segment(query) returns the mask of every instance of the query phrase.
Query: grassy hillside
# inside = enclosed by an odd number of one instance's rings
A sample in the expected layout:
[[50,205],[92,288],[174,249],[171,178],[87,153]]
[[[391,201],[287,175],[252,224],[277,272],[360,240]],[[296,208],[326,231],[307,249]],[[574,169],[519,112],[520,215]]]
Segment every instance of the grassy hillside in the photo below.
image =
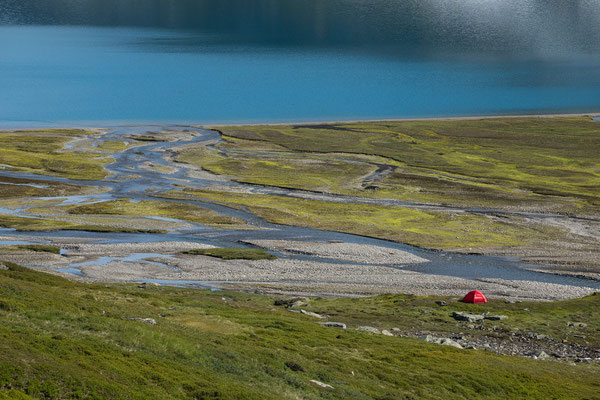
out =
[[[587,399],[600,398],[600,368],[595,365],[580,365],[497,355],[486,351],[464,350],[427,343],[420,340],[371,334],[350,329],[344,330],[319,326],[318,319],[273,306],[273,298],[249,294],[153,286],[80,284],[7,263],[9,270],[0,270],[0,398],[176,399],[350,398],[354,399],[491,398]],[[376,298],[313,300],[313,310],[332,314],[332,320],[346,322],[350,328],[365,324],[389,327],[440,323],[449,328],[457,324],[445,313],[425,314],[418,311],[438,298],[381,296]],[[455,304],[459,309],[504,311],[522,328],[547,320],[551,322],[549,329],[565,327],[563,319],[576,317],[598,322],[600,295],[561,303],[507,305],[496,301],[484,306]],[[518,311],[529,307],[532,317],[528,319]],[[310,381],[316,380],[333,386],[325,389]],[[153,318],[157,324],[146,323],[142,318]],[[587,328],[593,333],[598,326],[591,324]],[[425,315],[421,324],[418,315]]]

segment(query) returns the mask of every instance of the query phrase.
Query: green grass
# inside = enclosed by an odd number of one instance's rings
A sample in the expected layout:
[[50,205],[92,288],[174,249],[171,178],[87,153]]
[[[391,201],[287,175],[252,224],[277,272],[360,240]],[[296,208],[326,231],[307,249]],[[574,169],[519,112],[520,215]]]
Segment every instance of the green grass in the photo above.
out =
[[219,258],[226,260],[242,259],[251,260],[273,260],[278,258],[276,256],[262,249],[240,248],[212,248],[210,249],[194,249],[183,252],[185,254],[198,255],[202,255]]
[[[493,207],[532,207],[548,207],[565,212],[595,212],[600,204],[600,164],[596,155],[600,153],[600,125],[589,118],[529,118],[343,123],[316,125],[219,127],[226,141],[218,147],[237,150],[227,156],[196,157],[189,151],[182,153],[182,161],[194,162],[213,172],[233,176],[240,181],[270,185],[424,202]],[[358,165],[338,159],[354,160],[361,156],[363,161],[384,163],[395,169],[380,180],[358,184],[369,168],[367,164]],[[301,156],[311,162],[300,162]]]
[[107,140],[100,142],[97,148],[104,151],[111,152],[120,152],[127,149],[129,146],[127,142],[115,140]]
[[89,187],[72,185],[54,182],[49,182],[38,180],[14,178],[10,177],[0,177],[0,200],[23,197],[45,197],[66,196],[97,192],[98,190]]
[[11,228],[21,231],[42,231],[65,230],[87,231],[100,232],[118,232],[141,233],[165,233],[165,231],[157,229],[143,229],[102,225],[85,224],[75,223],[57,220],[38,218],[28,218],[12,216],[0,216],[0,227]]
[[77,179],[99,180],[107,176],[107,172],[104,168],[104,164],[112,162],[112,158],[97,154],[86,152],[71,152],[63,151],[64,145],[75,138],[87,135],[85,131],[71,130],[47,130],[42,131],[0,132],[0,164],[10,165],[13,170]]
[[36,245],[32,244],[30,245],[18,245],[14,246],[16,249],[25,250],[36,252],[45,252],[55,254],[60,254],[60,248],[56,246],[48,245]]
[[546,240],[563,237],[565,233],[559,229],[536,224],[516,217],[497,220],[485,216],[468,214],[455,214],[399,207],[391,207],[372,205],[349,204],[292,198],[281,196],[246,194],[189,189],[182,192],[171,192],[161,195],[178,198],[185,198],[191,196],[223,204],[246,207],[250,212],[271,222],[289,225],[310,227],[386,239],[423,247],[441,249],[467,249],[475,247],[497,248],[501,247],[538,244]]
[[[274,399],[291,398],[318,399],[350,398],[355,399],[504,399],[508,398],[547,399],[599,399],[600,369],[595,365],[577,365],[496,355],[485,351],[461,350],[413,339],[373,335],[363,332],[320,327],[311,317],[288,312],[282,307],[274,307],[270,297],[239,293],[162,287],[140,289],[135,285],[113,284],[79,284],[54,276],[6,263],[11,269],[0,273],[0,398],[62,399],[67,398],[107,399],[188,398],[243,399]],[[315,299],[311,309],[330,312],[337,320],[349,322],[351,328],[361,324],[403,327],[404,316],[438,298],[407,297],[398,295],[358,299]],[[574,313],[588,321],[598,321],[600,295],[579,300],[556,303],[523,303],[539,321],[547,316],[552,323]],[[516,320],[519,312],[515,306],[490,303],[487,308],[509,313]],[[310,383],[311,378],[330,384],[335,389],[322,389]],[[152,325],[129,318],[154,318],[158,324]],[[450,325],[449,315],[439,315],[444,324]],[[292,370],[289,365],[298,365],[302,369]],[[476,306],[456,305],[470,310]]]
[[307,156],[289,152],[281,152],[267,155],[261,152],[260,156],[249,153],[240,152],[231,154],[227,157],[221,156],[213,150],[198,146],[181,151],[178,157],[178,161],[200,165],[204,169],[212,173],[231,176],[238,182],[319,191],[341,193],[348,193],[361,184],[361,178],[369,175],[377,170],[375,166],[361,163],[355,163],[339,160]]
[[242,228],[247,227],[244,221],[237,218],[224,215],[206,208],[180,202],[152,201],[148,200],[136,202],[132,202],[128,199],[113,200],[115,201],[100,202],[86,205],[59,207],[43,207],[30,209],[29,212],[40,214],[51,214],[62,213],[70,215],[105,215],[127,217],[139,217],[154,216],[171,218],[191,222],[211,225],[216,227],[227,228]]

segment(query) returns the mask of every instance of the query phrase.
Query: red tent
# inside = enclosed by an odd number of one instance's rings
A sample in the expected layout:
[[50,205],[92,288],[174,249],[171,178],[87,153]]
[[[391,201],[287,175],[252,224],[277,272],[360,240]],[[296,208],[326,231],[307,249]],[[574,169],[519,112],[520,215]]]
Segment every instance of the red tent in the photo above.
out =
[[474,291],[469,292],[463,299],[462,301],[468,303],[485,303],[487,302],[487,298],[485,297],[483,293],[477,290],[472,290]]

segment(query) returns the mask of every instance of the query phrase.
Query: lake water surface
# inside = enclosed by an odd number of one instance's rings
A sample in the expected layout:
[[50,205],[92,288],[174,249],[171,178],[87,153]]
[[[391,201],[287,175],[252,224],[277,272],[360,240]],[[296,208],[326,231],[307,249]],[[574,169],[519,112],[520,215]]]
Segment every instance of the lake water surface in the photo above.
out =
[[600,111],[600,0],[131,0],[1,0],[0,5],[0,125],[74,121],[246,122],[324,120]]

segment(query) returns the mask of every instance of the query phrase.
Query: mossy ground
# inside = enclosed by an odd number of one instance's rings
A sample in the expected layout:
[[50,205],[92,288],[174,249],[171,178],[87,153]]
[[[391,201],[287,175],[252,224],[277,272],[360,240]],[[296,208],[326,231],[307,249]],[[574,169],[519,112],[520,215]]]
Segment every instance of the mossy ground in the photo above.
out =
[[[461,350],[413,339],[374,335],[364,332],[321,327],[310,317],[286,311],[283,307],[274,307],[271,297],[239,293],[160,287],[139,288],[135,285],[97,285],[81,284],[7,263],[10,270],[0,272],[0,398],[42,398],[135,399],[162,398],[279,399],[283,398],[424,399],[480,398],[576,399],[600,397],[600,371],[596,365],[577,365],[496,355],[485,351]],[[312,309],[325,311],[353,327],[357,324],[403,326],[415,310],[438,299],[400,296],[381,296],[376,298],[315,300]],[[599,295],[579,300],[557,303],[521,303],[518,307],[529,307],[531,312],[515,323],[519,326],[547,317],[553,323],[574,315],[597,322]],[[491,303],[486,307],[509,314],[516,320],[521,314],[514,305]],[[310,383],[311,378],[329,384],[335,389],[324,389]],[[156,326],[132,318],[155,318]],[[464,309],[483,310],[486,306],[462,305]],[[449,316],[436,314],[434,318],[448,320]]]

